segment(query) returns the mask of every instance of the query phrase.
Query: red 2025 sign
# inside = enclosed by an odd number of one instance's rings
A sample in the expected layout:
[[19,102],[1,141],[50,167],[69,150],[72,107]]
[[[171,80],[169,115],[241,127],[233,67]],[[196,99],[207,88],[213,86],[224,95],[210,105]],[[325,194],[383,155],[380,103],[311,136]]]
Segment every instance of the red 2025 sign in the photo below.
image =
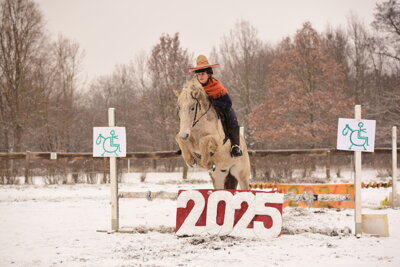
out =
[[253,191],[237,190],[216,190],[203,189],[199,190],[182,190],[178,191],[177,206],[176,235],[180,236],[187,235],[210,235],[250,237],[267,238],[276,237],[280,235],[282,226],[282,206],[284,199],[284,195],[276,192]]

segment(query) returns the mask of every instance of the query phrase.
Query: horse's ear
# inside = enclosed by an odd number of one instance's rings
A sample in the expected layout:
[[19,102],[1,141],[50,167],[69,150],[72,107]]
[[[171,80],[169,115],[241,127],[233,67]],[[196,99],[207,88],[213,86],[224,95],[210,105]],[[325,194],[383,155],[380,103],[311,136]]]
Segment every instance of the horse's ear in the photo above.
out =
[[199,98],[201,93],[200,90],[194,89],[196,90],[192,90],[191,94],[193,98],[198,99]]
[[173,89],[173,91],[177,98],[178,96],[179,98],[180,92],[178,90]]

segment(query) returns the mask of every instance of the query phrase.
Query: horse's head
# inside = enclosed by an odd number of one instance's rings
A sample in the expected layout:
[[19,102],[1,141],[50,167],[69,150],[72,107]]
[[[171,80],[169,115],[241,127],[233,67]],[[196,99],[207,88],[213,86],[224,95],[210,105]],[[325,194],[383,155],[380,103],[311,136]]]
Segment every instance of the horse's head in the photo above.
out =
[[181,92],[178,97],[178,112],[180,120],[180,126],[179,135],[183,140],[187,140],[190,136],[191,128],[194,127],[201,115],[205,113],[208,100],[204,90],[202,86],[198,81],[196,77],[195,77],[185,83]]

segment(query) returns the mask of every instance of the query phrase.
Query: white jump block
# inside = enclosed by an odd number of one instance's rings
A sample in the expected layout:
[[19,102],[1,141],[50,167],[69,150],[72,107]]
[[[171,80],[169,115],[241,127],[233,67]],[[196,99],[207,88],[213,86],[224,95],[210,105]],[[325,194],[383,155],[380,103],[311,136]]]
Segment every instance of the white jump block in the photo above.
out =
[[374,235],[382,237],[389,237],[388,220],[387,214],[362,214],[362,232],[366,234]]

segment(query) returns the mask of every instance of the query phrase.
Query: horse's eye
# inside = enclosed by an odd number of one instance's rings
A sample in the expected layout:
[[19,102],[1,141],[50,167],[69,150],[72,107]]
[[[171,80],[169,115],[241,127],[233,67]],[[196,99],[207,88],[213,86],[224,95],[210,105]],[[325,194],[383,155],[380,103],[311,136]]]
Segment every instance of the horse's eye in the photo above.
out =
[[191,107],[191,111],[194,111],[196,109],[193,107]]

